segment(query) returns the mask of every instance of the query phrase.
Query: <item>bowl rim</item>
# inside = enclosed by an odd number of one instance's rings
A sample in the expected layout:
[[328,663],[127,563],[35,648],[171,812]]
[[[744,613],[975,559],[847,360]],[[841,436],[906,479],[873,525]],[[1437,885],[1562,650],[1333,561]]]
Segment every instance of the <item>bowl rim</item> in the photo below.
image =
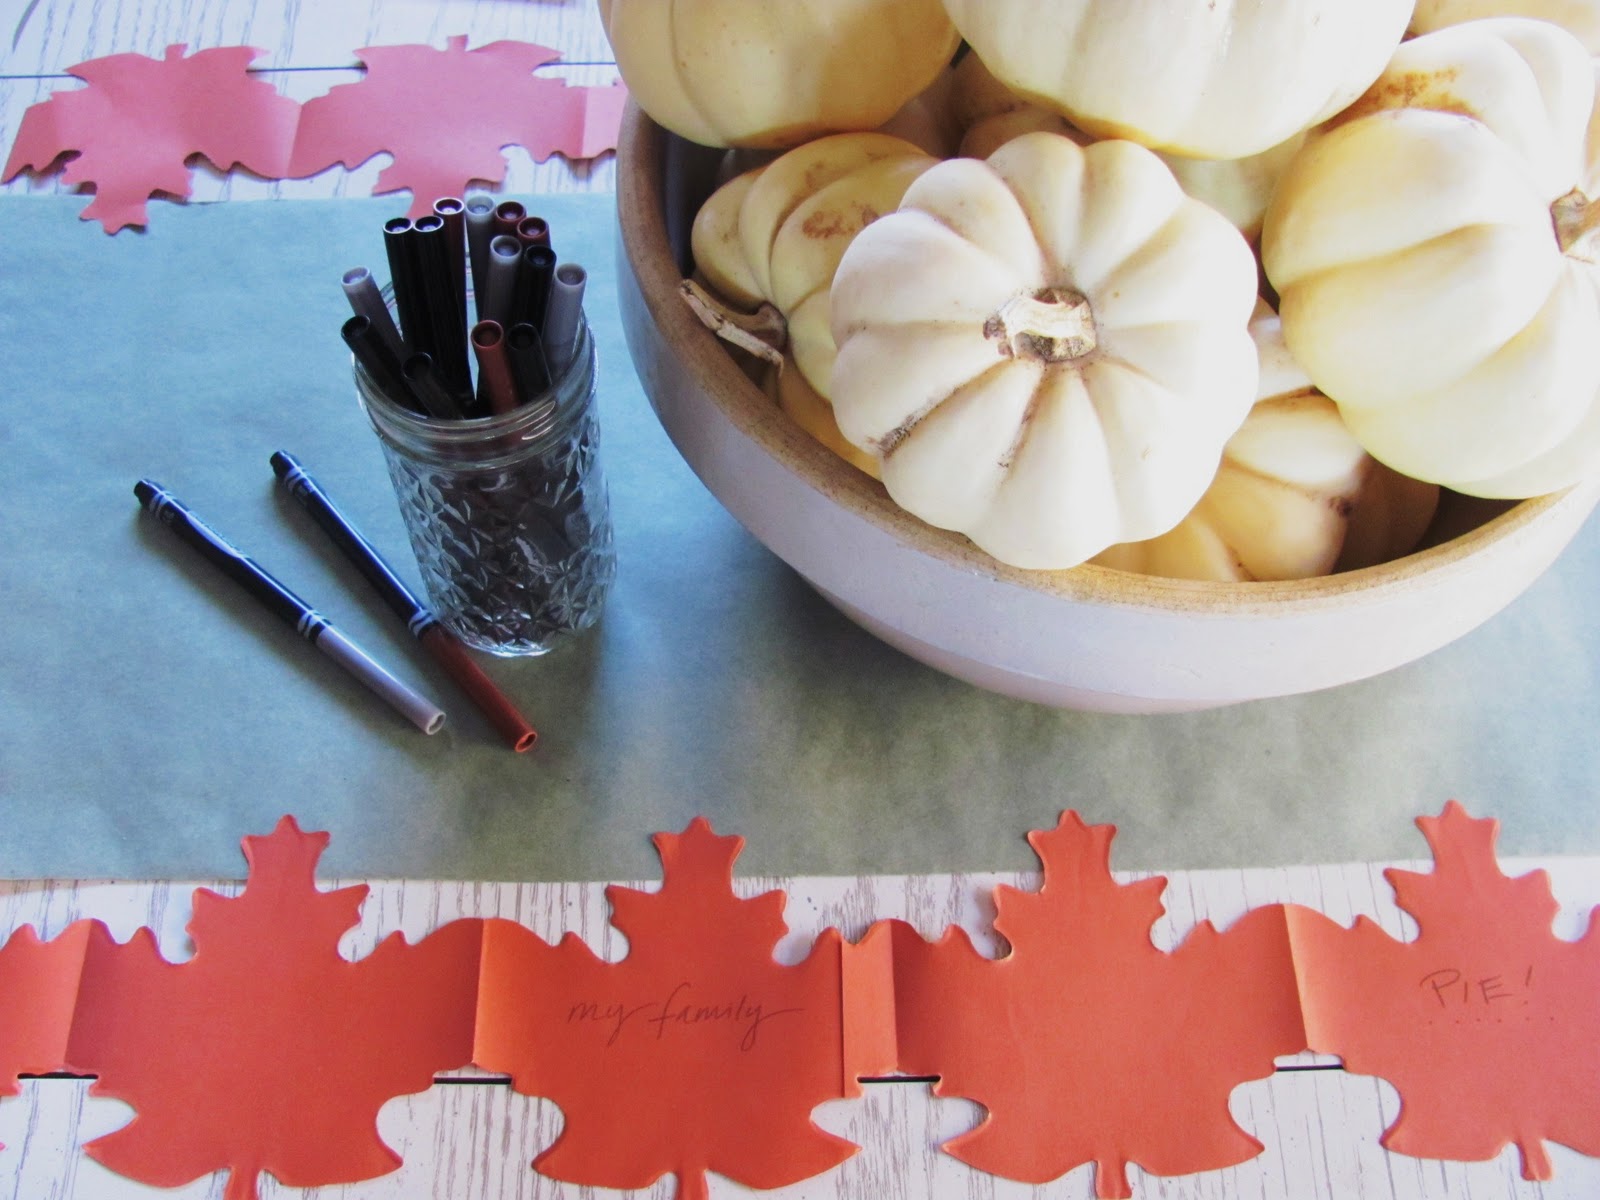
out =
[[704,382],[706,397],[730,423],[813,490],[850,509],[854,515],[900,543],[993,583],[1021,588],[1077,603],[1225,617],[1284,616],[1357,601],[1379,603],[1427,578],[1435,582],[1572,505],[1593,506],[1600,491],[1600,478],[1548,495],[1523,500],[1457,536],[1388,562],[1335,574],[1295,580],[1222,582],[1178,579],[1136,573],[1090,563],[1063,570],[1030,570],[999,562],[957,532],[932,527],[895,504],[882,484],[842,460],[784,415],[678,296],[683,274],[673,253],[666,215],[666,160],[670,134],[630,100],[625,108],[617,151],[617,198],[620,244],[648,311],[662,338],[676,349],[688,371]]

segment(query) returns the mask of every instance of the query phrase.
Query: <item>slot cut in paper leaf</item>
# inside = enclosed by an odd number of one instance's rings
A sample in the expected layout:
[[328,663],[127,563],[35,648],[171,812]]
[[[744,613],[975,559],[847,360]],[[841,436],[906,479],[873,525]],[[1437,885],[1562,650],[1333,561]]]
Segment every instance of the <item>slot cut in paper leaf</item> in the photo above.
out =
[[58,92],[26,109],[4,170],[7,183],[27,168],[43,173],[62,155],[73,155],[62,176],[68,184],[93,184],[96,196],[79,216],[100,220],[108,233],[148,222],[147,200],[162,193],[185,199],[191,190],[187,160],[199,153],[224,172],[237,165],[265,178],[282,178],[289,165],[301,105],[246,72],[261,51],[248,47],[210,48],[185,57],[186,45],[169,45],[162,60],[128,52],[90,60],[66,69],[88,86],[81,90]]
[[320,891],[313,872],[329,835],[303,832],[286,816],[270,836],[243,839],[249,882],[236,898],[198,888],[189,929],[196,952],[187,962],[167,962],[147,927],[121,945],[97,922],[90,935],[67,1057],[72,1069],[100,1076],[91,1094],[119,1098],[136,1109],[131,1123],[87,1145],[87,1152],[110,1169],[144,1183],[172,1187],[227,1169],[226,1200],[253,1200],[263,1171],[290,1187],[309,1187],[369,1179],[395,1169],[400,1161],[376,1133],[377,1111],[392,1097],[428,1090],[437,1071],[462,1067],[470,1060],[482,921],[452,921],[413,945],[392,934],[359,962],[342,958],[337,943],[358,921],[366,885]]
[[1416,821],[1432,850],[1436,868],[1429,874],[1390,868],[1385,872],[1400,907],[1416,919],[1419,931],[1414,941],[1398,942],[1365,916],[1348,929],[1313,910],[1295,907],[1289,913],[1311,1048],[1342,1057],[1346,1070],[1387,1079],[1400,1093],[1401,1113],[1380,1140],[1387,1149],[1418,1157],[1473,1161],[1495,1158],[1510,1142],[1518,1147],[1524,1179],[1549,1180],[1553,1174],[1546,1139],[1591,1156],[1600,1155],[1600,909],[1593,910],[1581,940],[1563,941],[1551,931],[1558,908],[1544,870],[1509,879],[1495,858],[1498,821],[1473,818],[1454,800],[1437,816]]
[[1275,1058],[1305,1047],[1287,931],[1278,905],[1252,910],[1223,933],[1204,920],[1170,953],[1157,949],[1149,935],[1161,912],[1162,876],[1119,885],[1109,870],[1112,825],[1089,826],[1069,810],[1054,830],[1029,833],[1044,870],[1038,892],[997,887],[995,928],[1011,946],[1003,958],[986,959],[958,926],[931,944],[903,921],[877,922],[854,951],[892,960],[893,1025],[901,1072],[939,1075],[936,1095],[972,1098],[988,1111],[979,1126],[945,1144],[946,1152],[990,1174],[1041,1185],[1092,1162],[1096,1197],[1130,1197],[1127,1163],[1164,1176],[1233,1166],[1257,1155],[1263,1146],[1234,1122],[1227,1103],[1236,1085],[1273,1074]]
[[442,51],[426,45],[373,46],[356,52],[368,69],[362,81],[336,86],[305,104],[290,170],[299,178],[338,164],[351,169],[387,150],[395,160],[378,174],[376,194],[409,189],[413,198],[409,216],[424,216],[438,197],[461,196],[473,180],[498,184],[507,172],[502,147],[521,144],[537,162],[559,153],[577,161],[615,148],[626,91],[619,83],[605,87],[570,86],[558,78],[532,75],[533,69],[559,61],[558,51],[530,43],[500,41],[467,51],[465,36],[452,36]]
[[856,1146],[815,1126],[809,1114],[821,1102],[858,1093],[854,1080],[844,1079],[841,1058],[840,936],[826,929],[802,963],[777,963],[772,952],[785,932],[782,892],[743,899],[732,891],[732,865],[744,840],[717,836],[699,817],[682,833],[654,837],[663,865],[663,883],[656,893],[611,886],[612,923],[629,941],[625,959],[607,963],[571,932],[553,946],[509,919],[485,921],[475,1064],[509,1074],[517,1091],[553,1099],[566,1121],[558,1140],[534,1161],[538,1172],[561,1181],[636,1190],[671,1172],[683,1200],[706,1197],[708,1171],[759,1189],[783,1186],[827,1171],[855,1153]]
[[0,1097],[19,1095],[18,1077],[25,1074],[43,1074],[65,1069],[70,1026],[91,926],[97,922],[77,921],[50,940],[41,940],[34,929],[26,925],[14,931],[0,949]]

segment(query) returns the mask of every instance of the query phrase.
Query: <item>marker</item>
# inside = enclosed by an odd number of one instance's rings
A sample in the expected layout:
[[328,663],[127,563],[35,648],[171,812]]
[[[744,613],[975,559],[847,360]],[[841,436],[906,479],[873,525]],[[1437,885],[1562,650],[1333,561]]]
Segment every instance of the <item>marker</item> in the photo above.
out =
[[416,396],[403,377],[402,365],[365,315],[356,314],[347,319],[341,327],[341,335],[363,370],[377,388],[396,403],[416,411],[423,411]]
[[289,453],[277,450],[270,459],[275,476],[377,591],[391,610],[407,624],[408,629],[452,677],[518,753],[533,747],[538,734],[512,703],[467,654],[463,646],[411,592],[359,531],[344,517],[320,486]]
[[500,234],[489,242],[485,267],[485,289],[479,295],[479,320],[492,320],[502,324],[508,324],[517,290],[522,258],[522,245],[514,236]]
[[466,322],[467,250],[465,238],[465,204],[459,197],[446,197],[435,200],[432,212],[443,220],[447,235],[447,247],[452,279],[455,286],[458,312],[457,319],[464,329]]
[[507,200],[499,203],[494,210],[494,230],[497,235],[503,234],[515,236],[518,225],[527,214],[524,205],[514,200]]
[[506,348],[520,403],[527,403],[544,394],[551,386],[550,375],[544,357],[539,331],[530,323],[523,322],[512,326],[506,333]]
[[422,285],[420,278],[412,223],[406,216],[388,220],[383,227],[386,256],[390,270],[391,286],[399,318],[399,326],[408,349],[431,350],[431,330],[428,326],[428,318],[420,296]]
[[424,352],[418,352],[408,356],[400,367],[404,381],[410,392],[420,403],[425,415],[441,419],[461,419],[464,415],[456,400],[449,392],[439,378],[431,355]]
[[571,364],[581,319],[583,298],[586,285],[586,270],[576,263],[564,263],[556,269],[550,290],[548,307],[543,328],[543,347],[552,380],[560,380]]
[[440,216],[429,214],[416,219],[412,225],[420,290],[419,299],[432,330],[431,345],[416,344],[415,348],[426,350],[433,355],[435,368],[448,390],[462,400],[471,397],[472,389],[467,334],[458,297],[459,289],[453,279],[448,227]]
[[538,243],[538,244],[550,245],[550,233],[548,224],[545,219],[535,215],[528,215],[516,225],[515,236],[525,245]]
[[381,337],[397,361],[404,357],[404,346],[398,329],[378,286],[369,269],[363,266],[348,270],[342,278],[342,286],[353,314],[367,317],[377,335]]
[[212,530],[162,486],[144,478],[136,483],[133,491],[143,507],[268,609],[359,681],[381,697],[426,734],[435,734],[445,721],[444,712],[387,671],[288,588]]
[[515,323],[525,321],[542,330],[546,319],[557,263],[556,253],[548,244],[532,243],[523,247],[521,264],[517,277],[517,289],[511,308]]
[[468,194],[465,200],[465,219],[469,263],[473,290],[476,302],[481,306],[486,285],[486,269],[489,241],[494,235],[494,215],[495,203],[492,197],[484,192]]
[[486,405],[491,413],[498,415],[508,413],[517,407],[519,401],[502,325],[492,320],[483,320],[474,326],[469,337],[479,366],[480,401]]

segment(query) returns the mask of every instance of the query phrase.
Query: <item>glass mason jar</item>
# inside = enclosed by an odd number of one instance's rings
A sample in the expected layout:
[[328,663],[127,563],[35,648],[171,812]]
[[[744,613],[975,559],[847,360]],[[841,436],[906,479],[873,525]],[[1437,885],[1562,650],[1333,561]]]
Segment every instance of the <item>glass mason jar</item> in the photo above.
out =
[[616,559],[609,502],[599,458],[599,427],[595,411],[596,353],[587,321],[582,321],[572,366],[544,393],[503,414],[455,420],[425,417],[387,397],[357,363],[353,369],[358,397],[379,439],[432,610],[445,626],[468,645],[498,656],[537,655],[597,621],[615,575]]

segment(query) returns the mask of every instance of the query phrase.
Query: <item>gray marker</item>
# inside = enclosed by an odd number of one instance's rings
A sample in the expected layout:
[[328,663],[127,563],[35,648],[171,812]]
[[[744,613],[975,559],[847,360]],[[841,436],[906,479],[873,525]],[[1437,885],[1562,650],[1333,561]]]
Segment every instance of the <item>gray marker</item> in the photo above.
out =
[[478,310],[481,321],[494,321],[502,325],[507,325],[515,292],[518,272],[523,250],[522,243],[513,235],[500,235],[491,239],[488,249],[485,289],[480,295]]
[[342,278],[342,286],[354,314],[367,317],[373,330],[392,351],[397,359],[404,359],[405,351],[399,330],[376,282],[367,267],[357,267],[346,272]]
[[582,315],[583,300],[587,277],[585,269],[576,263],[564,263],[557,267],[551,285],[543,332],[543,345],[552,381],[560,380],[572,362]]

